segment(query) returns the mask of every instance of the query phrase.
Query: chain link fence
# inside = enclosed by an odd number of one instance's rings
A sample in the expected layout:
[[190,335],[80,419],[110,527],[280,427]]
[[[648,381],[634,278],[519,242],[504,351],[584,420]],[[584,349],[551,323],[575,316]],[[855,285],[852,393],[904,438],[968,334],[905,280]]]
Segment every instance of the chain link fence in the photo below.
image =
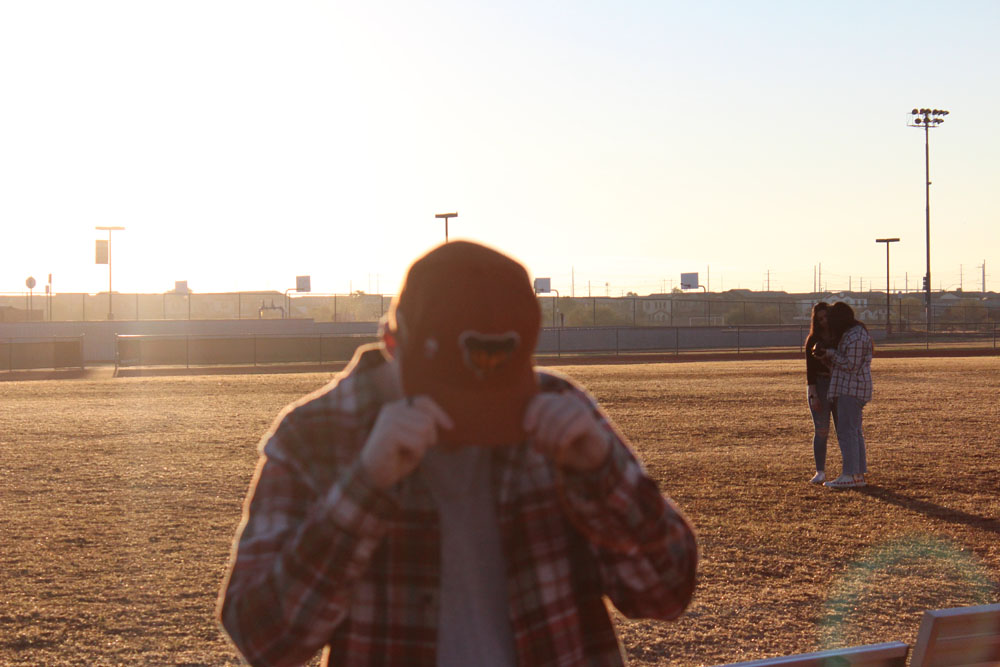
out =
[[[377,322],[389,310],[391,295],[284,294],[279,292],[214,293],[108,294],[63,293],[50,295],[0,294],[0,322],[85,321],[213,320],[254,319],[310,319],[317,322]],[[788,295],[781,299],[751,293],[739,300],[726,295],[712,296],[677,294],[640,297],[539,297],[544,327],[559,328],[613,326],[646,327],[694,327],[760,325],[808,325],[812,306],[817,300],[848,302],[861,320],[871,325],[886,325],[886,295],[874,292],[861,294],[847,293],[832,295]],[[1000,296],[990,294],[985,297],[947,293],[936,295],[930,316],[932,331],[948,331],[963,326],[1000,322]],[[892,331],[927,331],[927,315],[921,295],[891,295],[888,318]]]

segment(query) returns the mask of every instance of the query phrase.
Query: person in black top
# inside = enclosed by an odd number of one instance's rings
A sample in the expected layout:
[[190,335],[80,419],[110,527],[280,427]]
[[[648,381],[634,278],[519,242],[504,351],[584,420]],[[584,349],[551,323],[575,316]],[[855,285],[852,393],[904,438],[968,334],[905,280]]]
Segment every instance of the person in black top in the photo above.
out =
[[829,310],[830,306],[825,302],[817,302],[812,310],[810,331],[805,343],[806,366],[808,391],[807,396],[814,426],[813,449],[816,471],[810,482],[821,485],[825,480],[825,464],[831,417],[836,425],[836,415],[827,396],[832,373],[825,356],[825,349],[837,346],[828,324]]

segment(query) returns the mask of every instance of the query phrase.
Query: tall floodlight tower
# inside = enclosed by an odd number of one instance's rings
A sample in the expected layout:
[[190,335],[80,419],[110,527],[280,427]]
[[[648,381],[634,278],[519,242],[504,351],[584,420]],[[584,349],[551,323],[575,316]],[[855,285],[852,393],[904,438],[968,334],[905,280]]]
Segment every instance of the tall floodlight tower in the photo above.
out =
[[930,212],[929,195],[931,182],[929,176],[929,129],[936,127],[944,122],[944,117],[950,113],[946,110],[922,108],[920,109],[914,108],[910,113],[907,126],[921,128],[925,130],[925,190],[926,212],[926,271],[923,281],[925,296],[926,319],[928,332],[930,331],[932,318],[931,301],[930,239]]

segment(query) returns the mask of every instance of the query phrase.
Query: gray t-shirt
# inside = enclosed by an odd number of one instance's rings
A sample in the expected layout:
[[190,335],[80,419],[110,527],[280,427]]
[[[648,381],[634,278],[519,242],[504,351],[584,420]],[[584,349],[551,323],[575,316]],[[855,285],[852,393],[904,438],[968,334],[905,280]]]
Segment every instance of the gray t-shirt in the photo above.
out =
[[513,636],[509,616],[505,569],[496,510],[496,501],[491,482],[491,451],[485,447],[470,446],[453,449],[430,448],[420,465],[419,472],[430,490],[439,510],[442,537],[441,552],[441,594],[437,644],[437,666],[444,667],[476,665],[482,667],[511,667],[516,664]]

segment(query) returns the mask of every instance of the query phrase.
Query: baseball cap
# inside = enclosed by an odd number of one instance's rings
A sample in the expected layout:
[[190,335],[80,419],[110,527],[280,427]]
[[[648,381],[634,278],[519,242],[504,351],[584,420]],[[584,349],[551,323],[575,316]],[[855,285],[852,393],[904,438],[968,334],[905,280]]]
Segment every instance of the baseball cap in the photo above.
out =
[[402,288],[390,310],[388,323],[397,340],[403,390],[407,396],[426,394],[436,401],[455,422],[452,430],[441,430],[439,437],[442,443],[491,446],[517,443],[524,439],[522,424],[525,408],[538,390],[532,359],[540,329],[541,314],[527,271],[519,262],[494,249],[469,241],[454,241],[438,246],[415,261],[409,269]]

